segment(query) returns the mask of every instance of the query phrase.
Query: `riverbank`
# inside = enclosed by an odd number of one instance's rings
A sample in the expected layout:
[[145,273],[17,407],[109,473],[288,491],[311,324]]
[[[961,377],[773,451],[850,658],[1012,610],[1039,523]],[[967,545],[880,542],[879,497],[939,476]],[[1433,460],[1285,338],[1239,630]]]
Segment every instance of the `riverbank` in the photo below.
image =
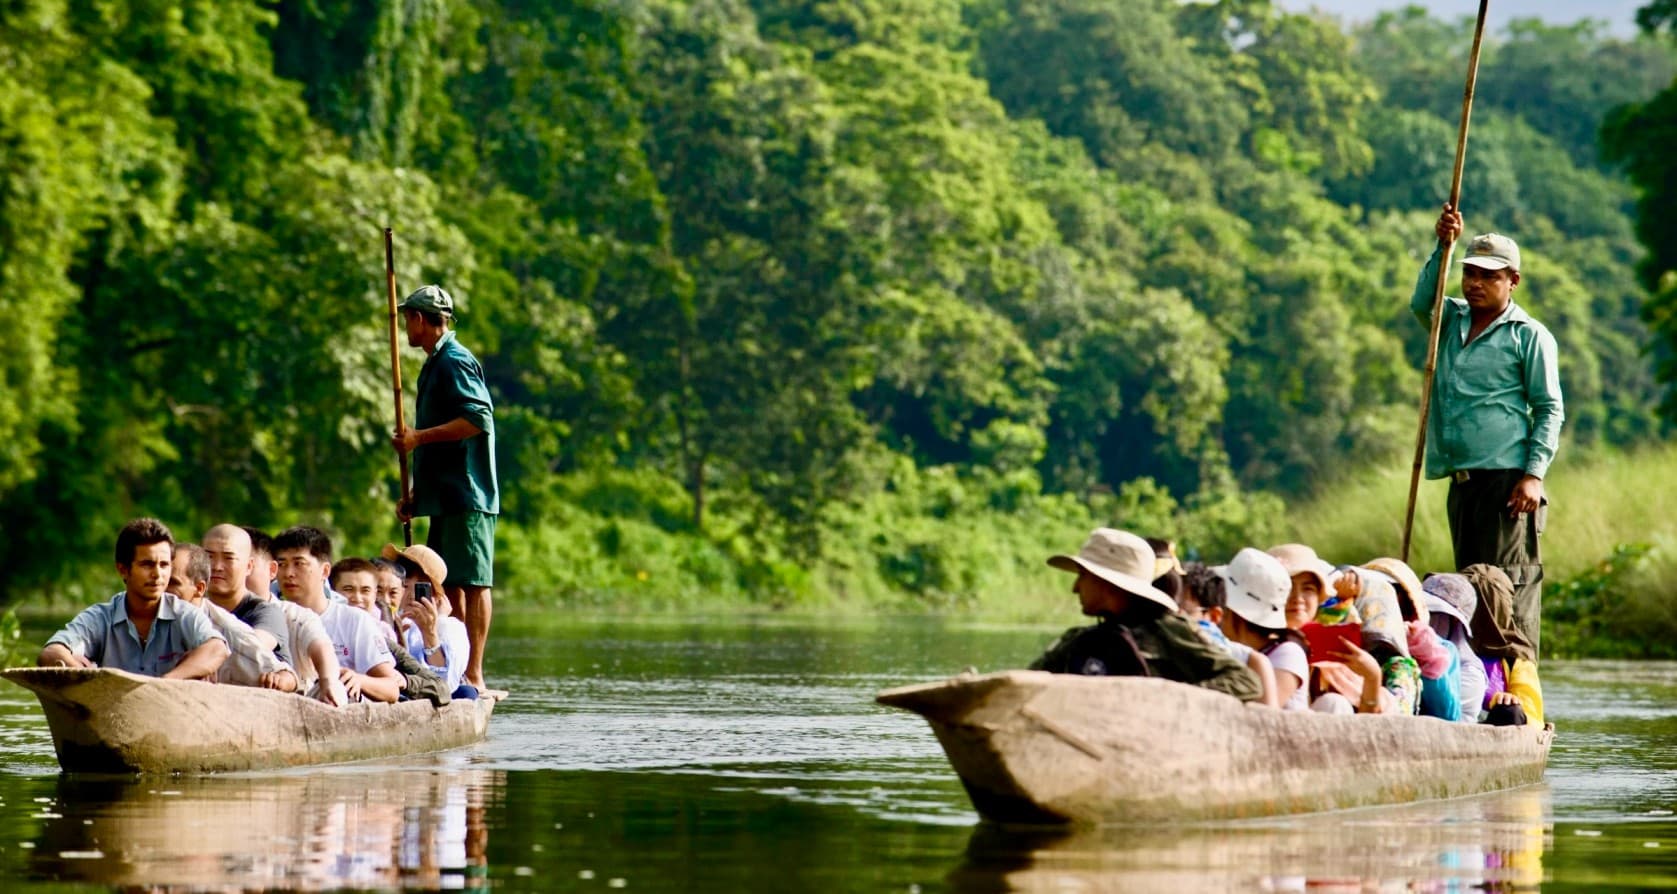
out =
[[[810,564],[794,560],[741,516],[714,511],[703,531],[692,528],[681,490],[661,478],[620,473],[568,477],[546,497],[537,523],[503,519],[498,539],[499,607],[603,615],[769,615],[825,617],[940,614],[1004,624],[1071,624],[1078,620],[1069,577],[1044,566],[1047,555],[1076,549],[1087,531],[1100,524],[1174,533],[1187,556],[1219,561],[1240,545],[1306,541],[1335,562],[1396,554],[1400,542],[1407,469],[1395,465],[1346,479],[1290,507],[1262,493],[1185,506],[1144,482],[1087,502],[1065,495],[1041,495],[1027,482],[957,475],[942,469],[904,471],[883,491],[853,506],[828,511],[821,521],[821,559]],[[1629,453],[1563,454],[1551,477],[1552,516],[1544,544],[1547,571],[1545,643],[1558,657],[1665,657],[1677,655],[1677,612],[1664,597],[1677,588],[1677,522],[1663,512],[1663,492],[1650,484],[1677,475],[1677,445]],[[1416,515],[1414,565],[1423,572],[1451,566],[1442,482],[1426,482]],[[115,586],[104,566],[89,566],[84,584],[56,591],[49,610],[63,615]],[[348,554],[372,553],[379,543],[350,543]],[[27,603],[38,608],[50,601],[42,594]]]

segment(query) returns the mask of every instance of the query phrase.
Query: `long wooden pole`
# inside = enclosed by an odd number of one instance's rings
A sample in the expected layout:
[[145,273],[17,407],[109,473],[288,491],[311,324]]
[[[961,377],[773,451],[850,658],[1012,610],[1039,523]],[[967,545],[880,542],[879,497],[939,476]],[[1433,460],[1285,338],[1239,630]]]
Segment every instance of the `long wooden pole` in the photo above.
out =
[[[394,399],[395,429],[398,436],[405,431],[404,412],[402,394],[396,278],[394,268],[393,229],[386,227],[384,233],[388,305],[388,325]],[[398,450],[401,501],[405,505],[409,503],[411,494],[408,457],[406,452]],[[411,520],[403,520],[404,546],[412,546],[413,540]]]
[[[1406,509],[1400,558],[1407,563],[1409,559],[1418,489],[1424,461],[1428,419],[1435,375],[1446,281],[1451,267],[1454,238],[1440,240],[1439,249],[1440,260],[1433,299],[1427,351],[1424,369],[1418,428]],[[1460,192],[1481,46],[1490,0],[1480,0],[1467,71],[1448,205],[1454,211],[1459,211]]]

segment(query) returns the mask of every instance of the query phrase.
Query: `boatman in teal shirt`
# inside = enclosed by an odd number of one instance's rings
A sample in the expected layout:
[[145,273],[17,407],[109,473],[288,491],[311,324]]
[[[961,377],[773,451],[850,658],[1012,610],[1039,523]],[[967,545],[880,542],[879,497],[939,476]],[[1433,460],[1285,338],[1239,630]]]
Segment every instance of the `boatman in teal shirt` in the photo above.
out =
[[[1564,414],[1556,343],[1550,332],[1511,300],[1520,280],[1520,250],[1511,238],[1490,232],[1471,239],[1462,262],[1462,298],[1445,298],[1427,432],[1425,467],[1428,479],[1451,478],[1447,507],[1457,569],[1481,563],[1500,566],[1515,584],[1514,621],[1536,650],[1540,633],[1542,568],[1538,538],[1546,525],[1547,505],[1544,482],[1557,450]],[[1419,276],[1410,308],[1428,326],[1441,261],[1437,248]],[[1463,231],[1462,215],[1447,204],[1435,227],[1439,241],[1454,241]]]
[[410,294],[401,305],[409,346],[422,348],[429,356],[418,377],[414,427],[395,433],[394,444],[399,451],[413,453],[413,484],[411,504],[399,507],[401,517],[428,516],[431,523],[426,544],[442,557],[449,571],[444,586],[455,613],[466,625],[470,646],[465,681],[483,691],[483,661],[492,612],[491,592],[495,526],[499,510],[493,408],[481,365],[449,329],[455,313],[453,297],[439,285],[427,285]]

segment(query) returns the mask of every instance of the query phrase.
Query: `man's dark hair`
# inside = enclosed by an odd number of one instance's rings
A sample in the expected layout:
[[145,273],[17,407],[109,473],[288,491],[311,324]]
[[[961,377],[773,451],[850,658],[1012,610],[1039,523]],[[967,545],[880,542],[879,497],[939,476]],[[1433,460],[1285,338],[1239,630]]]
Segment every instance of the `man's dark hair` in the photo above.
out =
[[332,566],[330,577],[334,589],[338,589],[339,580],[342,575],[353,573],[370,573],[374,575],[376,584],[377,568],[372,561],[359,557],[348,557]]
[[116,564],[131,565],[137,548],[158,543],[167,543],[172,546],[174,542],[172,533],[162,522],[153,518],[138,518],[129,522],[120,530],[116,540],[115,551]]
[[301,549],[305,550],[318,560],[324,563],[332,562],[332,542],[326,533],[316,527],[304,525],[300,525],[286,529],[274,537],[271,544],[271,557],[278,558],[279,553]]
[[403,308],[404,313],[413,313],[419,315],[429,326],[440,326],[451,319],[450,317],[441,313],[435,311],[425,310],[413,307]]
[[1222,608],[1226,606],[1226,590],[1223,579],[1209,567],[1199,562],[1188,562],[1183,567],[1183,591],[1203,609]]
[[210,557],[203,547],[195,543],[174,543],[175,566],[184,568],[187,579],[194,584],[207,584],[211,573]]
[[250,538],[252,556],[265,556],[270,559],[274,557],[272,547],[272,536],[262,530],[252,526],[241,526]]

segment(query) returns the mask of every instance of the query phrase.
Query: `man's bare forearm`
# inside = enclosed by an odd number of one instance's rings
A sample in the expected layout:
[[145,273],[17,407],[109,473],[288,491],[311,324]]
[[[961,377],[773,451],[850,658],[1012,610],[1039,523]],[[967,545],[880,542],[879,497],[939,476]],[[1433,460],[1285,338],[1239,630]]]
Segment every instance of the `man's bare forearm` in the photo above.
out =
[[225,642],[218,638],[212,638],[187,653],[176,667],[163,675],[166,679],[203,679],[214,675],[231,652]]

